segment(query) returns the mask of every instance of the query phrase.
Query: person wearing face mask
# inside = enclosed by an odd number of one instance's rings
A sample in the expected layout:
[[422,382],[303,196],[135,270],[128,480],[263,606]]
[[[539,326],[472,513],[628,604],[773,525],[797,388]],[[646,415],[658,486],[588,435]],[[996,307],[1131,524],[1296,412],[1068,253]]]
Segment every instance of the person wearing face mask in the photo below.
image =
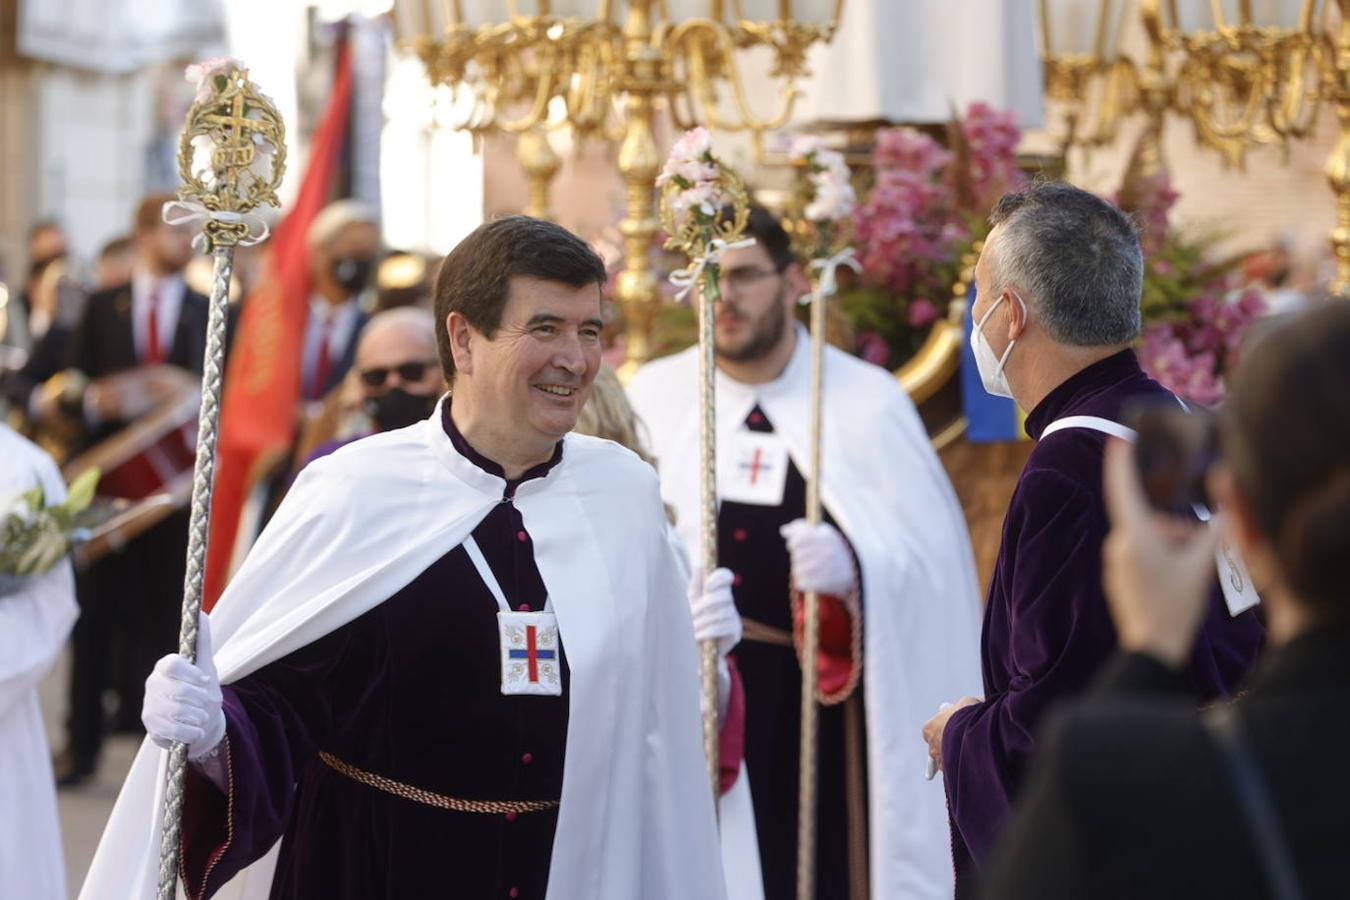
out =
[[1112,528],[1105,547],[1105,586],[1121,647],[1093,684],[1089,696],[1051,719],[1016,814],[988,866],[983,896],[995,900],[1164,900],[1199,897],[1251,900],[1345,897],[1350,774],[1343,762],[1350,749],[1350,597],[1345,578],[1350,538],[1350,305],[1335,301],[1252,330],[1218,419],[1220,459],[1208,478],[1209,495],[1217,501],[1228,546],[1241,553],[1262,596],[1271,641],[1239,698],[1195,714],[1185,671],[1195,633],[1205,617],[1217,534],[1154,509],[1142,489],[1132,446],[1117,440],[1108,448],[1105,477]]
[[[796,898],[801,662],[793,641],[804,590],[821,594],[821,646],[815,663],[819,677],[817,896],[824,898],[949,898],[953,876],[942,792],[923,780],[927,757],[914,736],[938,702],[978,688],[978,588],[964,516],[913,405],[892,374],[832,347],[825,348],[822,442],[823,524],[812,527],[803,517],[810,456],[811,336],[794,318],[799,299],[811,289],[785,230],[771,212],[753,208],[745,232],[756,243],[727,251],[721,260],[722,300],[716,304],[717,569],[709,577],[710,586],[730,587],[745,636],[730,652],[745,691],[745,738],[742,776],[725,797],[722,822],[729,894],[736,900]],[[650,435],[666,501],[676,509],[678,530],[697,567],[703,557],[699,499],[697,347],[644,365],[629,384],[629,397]],[[752,808],[743,841],[735,792],[748,782]],[[696,633],[706,620],[709,591],[693,598]]]
[[[1020,476],[1005,517],[1001,545],[986,600],[982,639],[984,697],[954,697],[922,729],[932,760],[943,773],[952,822],[952,845],[958,873],[958,896],[963,895],[1005,821],[1036,747],[1035,731],[1048,707],[1080,692],[1117,645],[1117,637],[1103,596],[1101,547],[1108,528],[1101,478],[1103,446],[1108,435],[1128,434],[1120,423],[1125,404],[1145,397],[1180,402],[1143,373],[1131,345],[1140,331],[1143,257],[1135,226],[1120,210],[1092,194],[1064,184],[1046,182],[1001,198],[990,216],[992,227],[975,268],[977,298],[971,310],[975,358],[986,391],[1014,399],[1027,414],[1025,431],[1037,442]],[[1251,611],[1232,617],[1216,588],[1189,660],[1187,677],[1199,697],[1228,695],[1248,671],[1262,640],[1263,629]]]
[[313,290],[303,338],[301,364],[301,397],[308,401],[318,401],[341,382],[353,363],[359,335],[368,320],[358,300],[370,285],[380,245],[380,235],[377,217],[365,204],[354,200],[340,200],[330,204],[316,216],[307,234]]
[[399,307],[374,314],[363,330],[356,349],[355,364],[350,371],[324,431],[325,438],[307,434],[302,438],[297,456],[303,460],[297,471],[346,444],[371,434],[403,428],[426,419],[432,412],[445,387],[437,356],[433,316],[429,311],[415,307]]
[[162,659],[149,679],[143,716],[150,736],[137,757],[79,896],[87,900],[146,895],[156,880],[158,774],[170,741],[186,741],[189,763],[183,810],[181,884],[187,898],[259,896],[355,900],[432,897],[717,900],[724,895],[712,794],[701,742],[698,659],[684,577],[670,542],[655,471],[633,453],[607,441],[571,433],[600,365],[604,263],[586,243],[553,223],[511,215],[480,226],[446,257],[435,286],[437,356],[452,391],[423,422],[356,441],[306,468],[202,625],[195,665],[175,653]]

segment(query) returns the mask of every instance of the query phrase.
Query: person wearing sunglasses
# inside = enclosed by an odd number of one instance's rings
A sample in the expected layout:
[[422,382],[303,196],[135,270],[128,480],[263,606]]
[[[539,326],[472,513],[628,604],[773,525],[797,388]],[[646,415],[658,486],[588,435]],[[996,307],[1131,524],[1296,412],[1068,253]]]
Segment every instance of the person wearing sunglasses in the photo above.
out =
[[363,333],[357,347],[355,369],[364,411],[377,432],[389,431],[414,424],[430,416],[444,389],[444,381],[437,355],[433,315],[425,309],[401,306],[375,315]]

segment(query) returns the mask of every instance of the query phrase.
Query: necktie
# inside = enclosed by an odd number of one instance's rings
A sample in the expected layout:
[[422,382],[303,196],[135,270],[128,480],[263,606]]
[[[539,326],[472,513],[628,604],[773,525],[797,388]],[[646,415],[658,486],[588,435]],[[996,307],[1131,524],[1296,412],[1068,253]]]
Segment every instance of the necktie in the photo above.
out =
[[333,317],[331,313],[325,312],[319,330],[319,347],[311,387],[311,399],[322,399],[331,371],[331,364],[329,347],[333,325]]
[[163,362],[159,331],[158,310],[161,291],[160,285],[156,283],[151,289],[148,297],[149,307],[146,345],[143,356],[143,363],[148,364],[158,364]]

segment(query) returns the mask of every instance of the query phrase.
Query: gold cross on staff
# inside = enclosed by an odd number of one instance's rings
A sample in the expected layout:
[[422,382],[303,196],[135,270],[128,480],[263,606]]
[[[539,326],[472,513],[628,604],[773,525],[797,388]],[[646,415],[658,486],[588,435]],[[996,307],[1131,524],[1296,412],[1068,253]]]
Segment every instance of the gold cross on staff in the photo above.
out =
[[271,141],[275,135],[275,125],[266,118],[250,118],[245,115],[246,93],[235,88],[229,97],[229,114],[209,113],[202,116],[202,121],[217,131],[215,146],[212,152],[212,168],[218,173],[223,174],[232,194],[238,183],[240,172],[248,172],[254,160],[256,151],[252,135],[256,133]]

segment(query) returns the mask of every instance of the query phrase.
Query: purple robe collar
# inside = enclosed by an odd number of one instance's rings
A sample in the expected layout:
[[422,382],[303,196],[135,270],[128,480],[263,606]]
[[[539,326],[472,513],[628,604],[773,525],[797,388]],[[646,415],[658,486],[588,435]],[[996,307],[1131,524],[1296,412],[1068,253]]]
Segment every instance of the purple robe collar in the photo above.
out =
[[441,405],[441,420],[443,429],[457,452],[480,470],[505,481],[505,496],[513,496],[517,488],[524,482],[546,476],[556,466],[561,462],[563,453],[563,441],[557,442],[552,458],[529,469],[516,479],[506,479],[504,469],[500,464],[483,455],[473,448],[462,434],[453,420],[449,394],[446,399]]
[[1025,422],[1026,433],[1034,440],[1039,440],[1046,427],[1058,419],[1075,413],[1078,407],[1087,401],[1105,392],[1112,391],[1131,381],[1144,382],[1146,378],[1132,349],[1125,349],[1079,371],[1051,391],[1028,415]]

